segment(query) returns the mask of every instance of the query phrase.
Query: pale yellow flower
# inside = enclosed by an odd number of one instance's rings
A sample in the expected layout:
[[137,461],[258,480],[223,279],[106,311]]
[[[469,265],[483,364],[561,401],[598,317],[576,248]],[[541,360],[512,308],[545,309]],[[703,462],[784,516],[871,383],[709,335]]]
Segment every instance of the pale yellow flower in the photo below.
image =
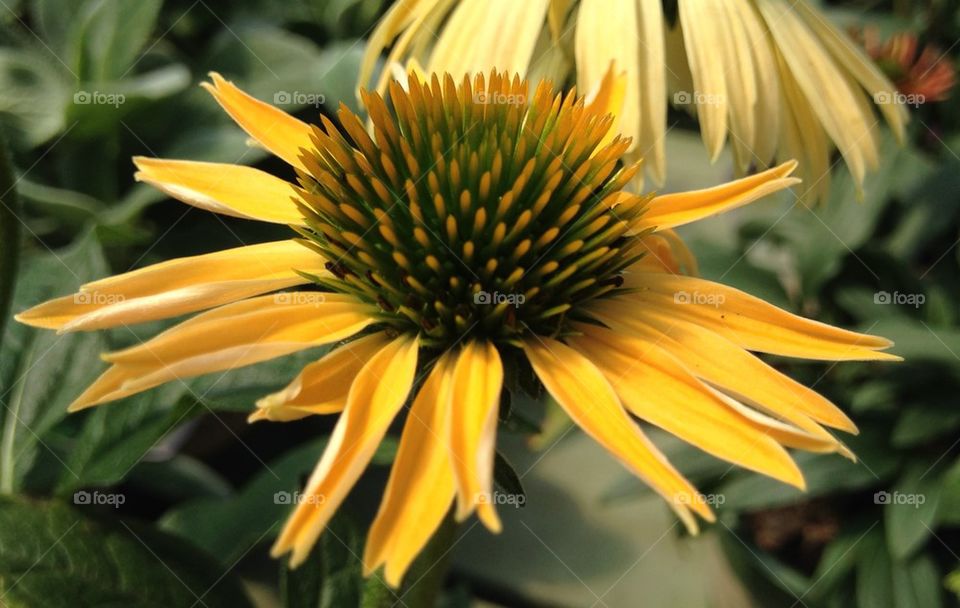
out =
[[[423,65],[426,72],[475,73],[495,68],[561,83],[572,78],[584,93],[595,89],[612,62],[627,75],[625,103],[617,129],[635,139],[627,158],[643,158],[655,182],[662,185],[667,171],[664,146],[668,102],[697,115],[708,154],[715,160],[729,140],[739,172],[793,158],[800,161],[799,174],[805,181],[798,193],[806,200],[822,200],[828,191],[832,152],[838,148],[858,185],[878,162],[876,103],[897,137],[902,139],[908,115],[893,85],[860,49],[805,0],[676,0],[677,15],[665,16],[661,0],[397,0],[370,37],[360,82],[369,84],[378,57],[389,46],[388,65]],[[392,70],[386,69],[376,87],[382,91]]]

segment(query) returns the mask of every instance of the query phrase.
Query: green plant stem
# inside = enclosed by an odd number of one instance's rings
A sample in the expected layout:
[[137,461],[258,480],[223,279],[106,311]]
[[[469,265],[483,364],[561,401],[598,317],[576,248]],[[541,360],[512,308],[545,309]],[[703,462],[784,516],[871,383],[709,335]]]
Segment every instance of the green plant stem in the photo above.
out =
[[20,222],[18,201],[15,190],[15,182],[9,155],[4,141],[0,138],[0,343],[2,341],[13,293],[20,249]]
[[390,589],[379,575],[372,576],[365,585],[361,606],[365,608],[394,608],[398,606],[405,606],[409,608],[433,608],[436,604],[447,572],[450,553],[456,537],[457,525],[451,509],[431,539],[409,569],[399,592]]

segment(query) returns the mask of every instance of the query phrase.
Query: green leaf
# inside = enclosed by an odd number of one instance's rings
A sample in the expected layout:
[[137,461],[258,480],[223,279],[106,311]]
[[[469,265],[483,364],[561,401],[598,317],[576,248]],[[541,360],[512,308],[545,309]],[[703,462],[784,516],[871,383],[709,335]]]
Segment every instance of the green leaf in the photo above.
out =
[[940,471],[919,463],[904,474],[898,482],[883,496],[887,498],[883,507],[887,544],[891,555],[896,559],[901,560],[905,559],[920,547],[929,538],[937,524],[936,520],[940,498]]
[[47,141],[63,130],[66,125],[64,111],[69,95],[69,86],[62,73],[49,57],[31,49],[0,48],[0,90],[3,94],[0,98],[0,125],[6,131],[14,148],[31,148]]
[[8,318],[15,285],[20,249],[21,220],[19,216],[20,208],[10,158],[4,142],[0,137],[0,347],[2,347],[4,332]]
[[856,591],[858,608],[894,608],[893,597],[892,568],[893,561],[884,544],[882,534],[879,529],[875,529],[862,541],[863,545],[859,552],[860,557],[857,568]]
[[[226,560],[237,559],[253,544],[271,539],[279,532],[281,523],[286,517],[302,483],[301,478],[314,469],[326,440],[297,447],[278,460],[270,463],[267,468],[247,483],[237,494],[221,499],[203,499],[188,502],[165,514],[160,523],[161,528],[191,541]],[[222,522],[231,522],[228,527]]]
[[893,570],[894,602],[897,608],[939,608],[943,606],[943,600],[941,590],[941,575],[936,562],[928,555],[922,553],[905,565],[894,563]]
[[[18,324],[11,324],[7,332],[0,361],[0,403],[3,407],[2,432],[0,436],[0,491],[9,492],[21,486],[26,473],[32,467],[39,451],[49,452],[51,448],[39,439],[66,415],[66,407],[102,368],[99,356],[103,345],[101,336],[94,334],[58,335],[54,332],[37,330]],[[105,265],[97,242],[88,234],[72,247],[60,253],[31,257],[26,262],[17,284],[13,310],[20,311],[52,297],[68,293],[79,284],[105,274]]]
[[74,26],[84,44],[87,80],[106,80],[120,77],[132,68],[155,25],[163,0],[139,0],[135,2],[118,2],[106,0],[94,0],[86,3],[87,15],[85,19],[78,20]]
[[12,608],[70,608],[78,606],[149,608],[202,605],[212,608],[251,608],[238,582],[221,564],[184,542],[146,527],[86,517],[76,509],[57,503],[28,501],[23,499],[0,498],[0,588],[5,606]]
[[953,328],[937,327],[914,320],[902,318],[880,320],[875,324],[871,324],[862,328],[876,335],[881,335],[893,341],[895,345],[891,352],[901,356],[909,363],[917,361],[935,361],[955,367],[960,366],[960,330]]
[[494,468],[494,481],[498,487],[510,496],[515,498],[521,508],[526,503],[526,495],[520,478],[513,467],[501,452],[497,451],[495,455]]
[[127,482],[133,487],[142,488],[144,492],[154,496],[158,495],[173,502],[206,498],[215,499],[228,497],[232,492],[232,487],[221,475],[201,461],[187,455],[179,454],[165,461],[157,462],[141,462],[131,472]]
[[288,569],[285,559],[281,566],[281,597],[285,608],[338,608],[342,606],[361,606],[364,583],[360,558],[363,550],[363,535],[354,522],[341,511],[333,518],[305,563],[295,570]]

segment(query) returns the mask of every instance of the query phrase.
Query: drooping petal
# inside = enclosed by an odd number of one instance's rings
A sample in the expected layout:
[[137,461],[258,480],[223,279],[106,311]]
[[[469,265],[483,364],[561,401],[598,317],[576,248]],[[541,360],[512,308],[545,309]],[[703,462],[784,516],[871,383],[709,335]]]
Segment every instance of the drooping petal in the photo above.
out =
[[298,504],[270,552],[276,558],[291,550],[290,566],[295,568],[305,560],[320,534],[366,467],[395,417],[405,402],[413,384],[416,370],[419,342],[416,336],[403,335],[382,348],[361,370],[351,386],[346,407],[341,415],[322,457],[306,484],[305,499]]
[[789,176],[797,167],[796,161],[788,161],[772,169],[718,186],[707,189],[660,195],[653,198],[644,214],[639,219],[637,229],[653,227],[660,229],[672,228],[686,224],[748,204],[770,194],[797,184],[801,181]]
[[741,347],[749,350],[802,358],[828,360],[901,360],[897,356],[878,351],[891,347],[893,343],[883,338],[849,331],[797,316],[734,288],[702,279],[662,273],[631,273],[625,277],[627,286],[635,288],[631,293],[591,304],[609,315],[635,315],[640,304],[663,317],[698,324],[725,337]]
[[384,49],[389,45],[422,14],[429,11],[439,0],[405,0],[393,3],[374,28],[367,41],[359,72],[358,83],[362,86],[368,86],[377,60]]
[[282,390],[266,396],[257,401],[257,409],[249,416],[248,421],[267,420],[284,422],[301,419],[311,415],[336,413],[342,411],[346,404],[351,384],[365,363],[388,343],[387,333],[379,332],[368,336],[354,340],[330,352],[317,361],[305,367],[296,378]]
[[416,398],[408,414],[397,453],[383,499],[368,536],[363,558],[365,575],[369,574],[385,563],[385,580],[390,585],[398,588],[405,573],[416,556],[427,543],[449,510],[456,492],[456,486],[447,439],[451,403],[449,393],[453,369],[453,356],[445,355],[438,360]]
[[453,369],[449,396],[451,413],[448,428],[452,462],[457,482],[457,519],[463,521],[476,509],[479,518],[491,531],[500,532],[501,526],[490,496],[493,488],[493,470],[498,409],[503,379],[503,369],[498,351],[491,343],[472,341],[463,347],[457,356]]
[[637,29],[639,38],[642,42],[639,46],[639,76],[640,98],[640,130],[637,151],[645,161],[645,166],[652,176],[656,185],[662,185],[666,176],[666,155],[665,150],[667,102],[665,45],[663,12],[661,3],[640,0],[637,4]]
[[[824,15],[820,14],[805,0],[795,0],[791,5],[829,51],[871,95],[875,101],[882,98],[893,99],[897,92],[895,85],[888,79],[874,62],[849,37],[832,25]],[[903,142],[905,135],[905,126],[910,117],[903,104],[891,103],[878,103],[879,108],[899,141]]]
[[613,108],[616,113],[616,131],[634,138],[631,148],[636,146],[640,128],[639,107],[640,103],[639,68],[637,63],[640,55],[637,33],[636,0],[581,0],[578,8],[575,41],[575,53],[578,87],[585,91],[594,90],[613,73],[624,79],[623,98],[619,102],[620,108]]
[[141,392],[167,382],[245,366],[347,338],[357,333],[373,322],[375,309],[348,296],[310,292],[262,296],[233,303],[200,314],[134,347],[103,355],[103,359],[114,364],[69,407],[74,411]]
[[617,316],[597,315],[599,319],[615,330],[629,333],[660,346],[676,357],[696,376],[750,404],[763,409],[807,431],[816,432],[816,427],[809,424],[811,420],[853,433],[857,432],[856,426],[842,411],[824,397],[773,368],[721,335],[695,324],[668,320],[658,314],[645,314],[641,316]]
[[707,505],[699,499],[695,488],[674,469],[665,458],[645,436],[639,427],[625,412],[612,386],[592,362],[574,349],[558,341],[544,337],[536,337],[524,342],[524,350],[536,373],[548,391],[573,420],[586,432],[665,499],[692,533],[697,531],[698,525],[690,510],[694,511],[709,521],[713,521],[713,514]]
[[452,12],[437,40],[427,66],[427,72],[449,72],[457,78],[464,74],[487,73],[493,67],[507,74],[508,79],[514,74],[525,75],[531,61],[533,51],[541,31],[544,27],[549,0],[527,0],[521,3],[510,0],[461,0]]
[[296,192],[293,185],[268,173],[249,167],[231,164],[135,157],[134,162],[139,170],[134,175],[135,179],[151,184],[170,196],[193,206],[224,215],[267,222],[298,225],[303,224],[304,218],[294,202]]
[[213,84],[205,82],[200,85],[210,93],[238,125],[265,148],[294,167],[305,171],[309,170],[300,159],[301,149],[313,150],[310,126],[274,106],[256,99],[244,92],[215,72],[210,72]]
[[571,344],[599,367],[627,409],[636,416],[719,458],[802,488],[804,484],[801,472],[782,446],[765,433],[765,429],[737,412],[722,401],[691,375],[665,351],[653,343],[622,336],[609,330],[583,325],[584,335],[571,339]]
[[324,275],[323,257],[298,242],[288,240],[240,247],[207,254],[171,260],[83,285],[77,293],[46,302],[17,315],[17,320],[31,326],[68,331],[92,330],[169,318],[217,306],[264,293],[302,284],[308,281],[293,270]]
[[728,93],[724,74],[726,70],[722,53],[717,52],[726,45],[725,36],[729,33],[717,28],[716,24],[721,21],[724,13],[723,0],[679,0],[677,4],[679,11],[679,18],[683,33],[689,67],[693,79],[694,91],[688,91],[688,102],[694,102],[704,142],[712,161],[720,156],[727,133]]

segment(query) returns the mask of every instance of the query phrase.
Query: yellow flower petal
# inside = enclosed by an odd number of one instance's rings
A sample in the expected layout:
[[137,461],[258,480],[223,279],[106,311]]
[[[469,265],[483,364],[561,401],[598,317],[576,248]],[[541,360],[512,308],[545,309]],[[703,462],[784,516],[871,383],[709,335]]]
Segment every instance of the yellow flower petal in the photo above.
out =
[[727,131],[728,93],[724,74],[726,70],[722,53],[717,51],[726,45],[725,37],[729,33],[715,27],[724,14],[723,0],[703,0],[696,2],[689,0],[678,0],[679,19],[683,32],[683,40],[686,47],[688,64],[693,79],[694,91],[687,91],[690,101],[695,102],[695,110],[700,123],[703,139],[712,160],[716,160],[722,151]]
[[201,84],[216,100],[238,125],[265,148],[294,167],[305,171],[309,170],[300,159],[302,149],[313,150],[312,131],[310,126],[279,109],[247,94],[215,72],[210,72],[212,84],[205,82]]
[[549,0],[526,0],[520,3],[513,0],[461,0],[451,14],[436,42],[427,65],[427,72],[449,72],[457,78],[463,74],[488,73],[492,67],[508,74],[508,78],[515,74],[525,75],[531,61],[534,48],[545,22]]
[[394,418],[405,402],[414,382],[419,344],[417,337],[404,335],[396,339],[380,350],[362,369],[351,386],[347,405],[336,426],[322,457],[306,485],[305,498],[296,508],[270,552],[275,558],[291,550],[290,566],[295,568],[305,560],[320,534],[368,464]]
[[144,343],[124,350],[103,355],[104,360],[115,364],[69,406],[72,411],[125,397],[171,381],[244,366],[347,338],[357,333],[373,322],[374,309],[347,296],[302,291],[302,295],[288,294],[268,295],[237,302],[203,313],[164,332]]
[[659,309],[660,316],[674,317],[703,326],[725,337],[745,349],[801,358],[828,360],[899,360],[899,357],[878,351],[892,346],[891,342],[883,338],[849,331],[797,316],[734,288],[697,278],[659,273],[632,273],[627,276],[626,284],[637,289],[623,297],[609,299],[592,305],[609,315],[635,315],[639,304]]
[[806,431],[816,433],[818,428],[811,420],[852,433],[858,432],[855,424],[838,408],[824,397],[776,370],[729,340],[708,329],[679,319],[662,316],[657,312],[645,311],[645,315],[628,317],[597,314],[597,318],[615,330],[630,333],[646,341],[657,344],[672,354],[696,376],[734,396],[785,420]]
[[450,392],[451,412],[448,432],[453,465],[457,483],[457,519],[462,521],[476,509],[479,518],[492,532],[500,532],[501,526],[491,499],[493,484],[493,470],[498,409],[503,377],[503,370],[498,351],[491,343],[473,341],[464,346],[458,355],[453,369]]
[[[795,10],[835,58],[852,74],[856,81],[868,91],[875,101],[884,96],[891,100],[897,93],[895,85],[888,79],[874,62],[846,35],[831,24],[825,16],[820,14],[805,0],[791,1],[791,8]],[[903,104],[891,103],[877,104],[898,140],[903,143],[905,135],[905,127],[910,115]]]
[[662,3],[642,1],[637,2],[637,34],[642,42],[639,46],[639,114],[640,130],[637,151],[641,157],[645,159],[645,167],[651,174],[655,183],[660,186],[664,183],[666,175],[666,155],[665,150],[667,103],[665,43]]
[[690,374],[665,351],[654,343],[619,335],[604,328],[581,326],[584,336],[570,339],[571,344],[599,367],[627,409],[634,415],[717,457],[799,487],[804,487],[802,474],[783,447],[765,433],[765,429],[732,409]]
[[386,564],[385,577],[387,583],[396,588],[415,557],[423,548],[440,525],[457,493],[447,439],[451,403],[449,394],[453,368],[453,356],[445,355],[437,362],[417,396],[408,414],[395,460],[381,505],[369,533],[364,553],[364,572],[367,576],[382,564]]
[[18,321],[32,326],[67,331],[92,330],[169,318],[308,282],[294,269],[316,274],[325,274],[323,257],[296,241],[288,240],[240,247],[207,254],[171,260],[83,285],[77,293],[43,303],[16,316]]
[[151,184],[170,196],[190,205],[224,215],[275,223],[301,225],[305,219],[294,202],[296,193],[293,185],[270,174],[250,167],[229,164],[135,157],[134,162],[139,170],[134,176],[137,180]]
[[354,340],[330,352],[317,361],[305,367],[297,377],[283,389],[257,401],[257,409],[248,417],[250,422],[259,420],[284,421],[297,420],[311,415],[341,412],[346,405],[351,384],[365,363],[388,343],[388,337],[383,331],[368,336]]
[[524,343],[524,350],[536,373],[548,391],[573,420],[586,432],[652,488],[664,497],[692,534],[697,532],[698,525],[690,510],[694,511],[709,521],[715,519],[708,506],[698,499],[696,489],[672,467],[624,410],[612,386],[591,361],[575,350],[558,341],[544,337],[530,339]]
[[371,33],[367,41],[359,73],[358,82],[362,86],[367,86],[377,62],[383,50],[390,44],[421,15],[427,12],[437,4],[438,0],[405,0],[393,3]]
[[715,187],[701,190],[660,195],[653,198],[644,214],[640,218],[635,230],[654,227],[661,229],[671,228],[689,223],[751,203],[767,195],[799,183],[798,179],[789,176],[797,167],[796,161],[789,161],[769,170]]
[[638,61],[640,54],[637,32],[636,0],[581,0],[578,10],[575,38],[575,55],[578,87],[585,91],[594,91],[605,81],[610,81],[613,71],[617,79],[623,78],[622,97],[616,101],[618,107],[611,107],[607,110],[615,114],[616,121],[608,136],[612,138],[618,131],[634,138],[632,148],[638,144],[636,137],[640,130],[639,99],[640,86]]

